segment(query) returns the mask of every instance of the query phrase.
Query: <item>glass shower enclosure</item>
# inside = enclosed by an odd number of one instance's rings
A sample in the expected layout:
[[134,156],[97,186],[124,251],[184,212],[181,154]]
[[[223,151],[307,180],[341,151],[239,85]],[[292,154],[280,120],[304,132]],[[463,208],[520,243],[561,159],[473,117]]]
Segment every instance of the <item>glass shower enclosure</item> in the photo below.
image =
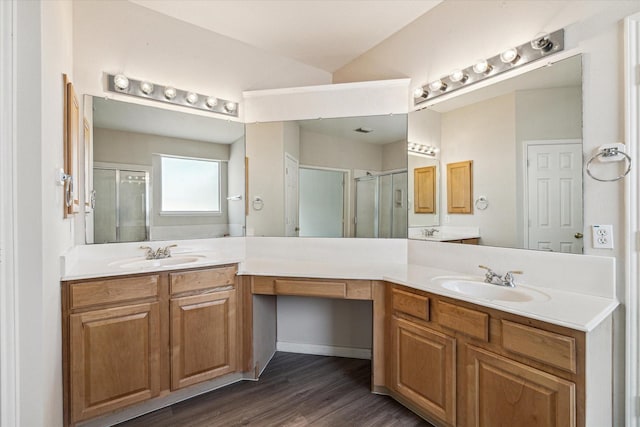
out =
[[94,210],[94,243],[131,242],[148,240],[149,234],[149,173],[145,171],[128,170],[124,169],[95,167],[94,172],[95,205]]
[[408,184],[406,171],[374,175],[370,175],[356,178],[355,236],[366,238],[407,238],[407,192]]

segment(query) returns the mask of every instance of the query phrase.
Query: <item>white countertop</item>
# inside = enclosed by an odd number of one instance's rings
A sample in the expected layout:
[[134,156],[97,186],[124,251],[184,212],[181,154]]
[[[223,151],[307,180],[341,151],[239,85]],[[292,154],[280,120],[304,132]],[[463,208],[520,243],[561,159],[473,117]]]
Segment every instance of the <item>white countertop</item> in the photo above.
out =
[[[440,276],[452,276],[471,277],[468,275],[453,271],[404,263],[380,262],[345,262],[333,260],[315,260],[274,257],[252,257],[241,253],[215,250],[197,252],[202,258],[188,264],[159,267],[150,266],[131,268],[122,268],[121,263],[131,261],[131,257],[107,257],[75,260],[67,266],[66,272],[62,280],[75,280],[109,276],[114,276],[203,267],[235,263],[239,264],[238,274],[248,275],[322,278],[382,280],[441,295],[570,328],[587,332],[593,329],[611,314],[619,303],[613,299],[535,286],[528,284],[520,286],[524,288],[531,288],[548,296],[544,301],[514,302],[477,298],[446,289],[431,279]],[[188,251],[178,255],[187,257]]]

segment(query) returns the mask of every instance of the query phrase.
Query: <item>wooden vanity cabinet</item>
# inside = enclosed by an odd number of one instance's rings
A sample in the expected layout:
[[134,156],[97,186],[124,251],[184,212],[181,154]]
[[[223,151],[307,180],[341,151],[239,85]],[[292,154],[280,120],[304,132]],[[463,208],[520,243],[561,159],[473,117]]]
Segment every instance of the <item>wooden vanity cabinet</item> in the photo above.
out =
[[175,273],[170,274],[170,289],[178,291],[170,297],[171,389],[175,390],[236,371],[237,355],[236,349],[237,337],[236,290],[234,286],[236,268],[228,267],[224,269],[212,269],[200,271]]
[[65,350],[65,394],[68,405],[68,415],[72,423],[81,421],[160,395],[160,353],[161,349],[159,287],[159,275],[150,275],[116,279],[92,280],[81,282],[73,282],[63,287],[63,314],[66,315],[64,340]]
[[389,283],[386,296],[387,306],[387,324],[389,339],[386,350],[391,356],[388,360],[387,388],[392,396],[437,426],[499,427],[504,426],[585,426],[585,333],[461,301]]
[[202,269],[62,282],[64,410],[65,425],[72,425],[155,397],[167,395],[172,391],[237,371],[240,358],[237,344],[241,339],[238,328],[239,310],[236,298],[236,265]]

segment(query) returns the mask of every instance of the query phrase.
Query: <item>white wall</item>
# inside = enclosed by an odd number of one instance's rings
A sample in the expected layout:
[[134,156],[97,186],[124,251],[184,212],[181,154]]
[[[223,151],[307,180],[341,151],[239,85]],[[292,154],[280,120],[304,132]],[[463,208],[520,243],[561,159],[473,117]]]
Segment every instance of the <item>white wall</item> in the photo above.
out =
[[238,201],[228,201],[229,231],[231,236],[236,237],[244,235],[245,219],[245,202],[246,198],[245,189],[245,142],[243,137],[230,145],[228,168],[228,196],[242,195],[242,199]]
[[19,366],[18,373],[18,425],[31,426],[62,426],[61,316],[59,255],[73,244],[73,222],[62,218],[63,209],[62,190],[54,181],[55,170],[63,164],[62,122],[63,112],[63,95],[62,72],[72,77],[72,7],[69,1],[52,2],[16,2],[16,82],[17,97],[15,106],[16,154],[15,173],[16,187],[15,211],[21,213],[15,217],[15,248],[17,291],[17,326]]
[[[266,236],[284,236],[284,132],[282,122],[273,122],[269,123],[261,123],[247,124],[245,130],[246,150],[249,166],[248,178],[249,182],[248,188],[249,208],[246,219],[247,235]],[[255,197],[260,197],[263,201],[263,206],[261,210],[256,210],[254,203]]]
[[[442,205],[441,224],[448,226],[480,226],[481,244],[493,246],[516,247],[516,194],[515,95],[511,93],[442,114],[441,123],[441,147],[440,158],[442,166],[440,193],[440,207]],[[485,211],[474,209],[472,214],[451,214],[447,212],[447,177],[446,168],[448,164],[473,159],[472,172],[472,203],[481,195],[487,196],[489,206]]]
[[382,145],[382,164],[381,166],[383,171],[388,171],[392,170],[405,169],[407,168],[407,156],[406,152],[407,148],[407,140],[402,140]]
[[[386,78],[411,77],[412,88],[448,74],[453,69],[467,66],[477,58],[493,56],[507,48],[525,42],[541,32],[565,28],[566,49],[574,49],[585,53],[583,76],[583,147],[587,153],[592,153],[599,145],[624,140],[622,66],[623,60],[621,19],[640,10],[638,1],[609,0],[589,1],[541,1],[459,0],[442,3],[334,74],[334,82],[347,82]],[[587,178],[584,183],[585,229],[593,224],[614,224],[614,241],[625,242],[623,182],[601,183]],[[624,401],[624,315],[621,309],[614,318],[615,340],[615,401],[616,407],[614,425],[621,425]],[[585,233],[585,253],[590,254],[616,257],[617,297],[624,302],[624,256],[621,243],[613,250],[591,249],[590,233]],[[416,52],[429,52],[418,56]]]

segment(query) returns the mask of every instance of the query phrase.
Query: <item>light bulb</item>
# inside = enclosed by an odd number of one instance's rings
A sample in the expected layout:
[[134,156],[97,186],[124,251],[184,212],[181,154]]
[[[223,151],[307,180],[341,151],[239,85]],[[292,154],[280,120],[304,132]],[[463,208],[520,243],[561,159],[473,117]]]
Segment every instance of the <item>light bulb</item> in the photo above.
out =
[[520,57],[516,48],[510,48],[501,53],[500,58],[503,63],[510,64],[515,64],[520,58]]
[[546,53],[553,49],[554,45],[552,41],[548,38],[550,37],[548,33],[541,33],[534,38],[531,42],[531,47],[536,50],[540,50]]
[[185,97],[186,101],[190,104],[192,105],[196,103],[198,100],[198,96],[196,93],[192,92],[188,92]]
[[445,83],[441,80],[437,80],[435,81],[430,83],[429,86],[429,87],[431,91],[437,91],[441,90],[444,91],[447,87],[446,83]]
[[235,111],[237,107],[237,104],[233,102],[228,102],[226,103],[225,103],[224,107],[227,112],[231,113]]
[[424,98],[428,97],[429,92],[425,91],[423,87],[419,87],[415,89],[414,88],[413,94],[414,98]]
[[449,77],[452,82],[456,82],[463,83],[463,84],[467,81],[468,77],[468,75],[463,72],[464,71],[457,69],[459,70],[454,70],[450,75]]
[[473,65],[473,69],[475,73],[482,74],[488,74],[492,69],[493,68],[486,60],[482,59],[477,62]]
[[122,74],[119,74],[114,77],[114,84],[117,89],[123,91],[129,88],[129,80],[126,76]]
[[151,83],[146,81],[142,81],[144,82],[140,83],[140,88],[143,93],[147,95],[148,95],[153,92],[154,89],[154,85]]
[[218,101],[219,100],[215,97],[214,97],[211,96],[207,97],[205,102],[206,104],[209,108],[213,108],[217,105]]
[[176,89],[170,86],[166,86],[164,90],[164,95],[167,100],[171,100],[175,98],[177,94],[177,93]]

